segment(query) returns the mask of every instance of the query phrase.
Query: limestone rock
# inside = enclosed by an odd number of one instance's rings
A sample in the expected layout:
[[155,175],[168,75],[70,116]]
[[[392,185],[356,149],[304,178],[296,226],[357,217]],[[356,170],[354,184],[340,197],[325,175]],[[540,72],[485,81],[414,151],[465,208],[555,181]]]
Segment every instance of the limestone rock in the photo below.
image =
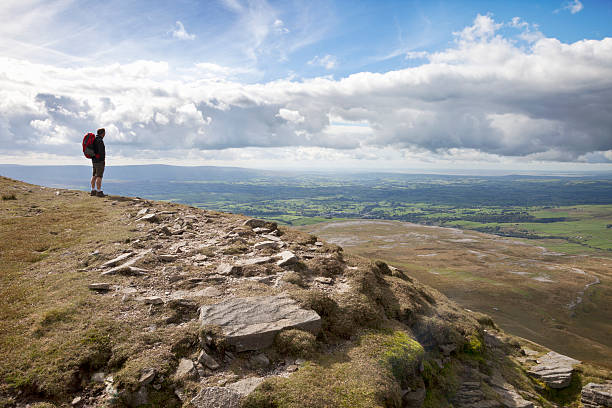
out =
[[297,302],[285,295],[278,296],[241,298],[230,299],[214,305],[203,306],[200,310],[200,322],[202,326],[213,325],[220,327],[227,343],[235,347],[237,351],[265,349],[273,343],[275,335],[281,330],[291,328],[296,328],[310,332],[317,335],[321,328],[321,318],[316,312],[300,308]]
[[328,277],[317,277],[313,279],[316,282],[328,285],[330,285],[333,283],[333,279]]
[[267,256],[263,256],[265,257],[258,257],[250,258],[245,260],[241,260],[239,263],[240,266],[246,266],[263,264],[271,262],[274,258]]
[[254,247],[254,249],[273,248],[277,248],[280,246],[279,243],[280,242],[269,240],[261,242],[255,244]]
[[215,359],[206,353],[206,351],[202,350],[199,355],[198,358],[198,362],[210,369],[215,370],[219,368],[220,366]]
[[571,358],[552,351],[537,360],[538,364],[530,369],[529,373],[545,382],[549,387],[558,389],[567,387],[571,382],[571,378],[573,371],[575,365],[580,364],[580,361]]
[[139,384],[142,386],[150,384],[154,379],[156,374],[156,370],[152,368],[145,368],[142,372],[142,373],[139,380]]
[[595,408],[612,407],[612,381],[608,381],[607,383],[603,384],[589,383],[583,387],[581,394],[581,401],[584,408]]
[[157,305],[162,304],[164,303],[161,297],[157,296],[152,296],[144,298],[145,305],[146,304]]
[[106,268],[107,267],[111,267],[115,266],[121,262],[122,261],[130,257],[135,254],[132,252],[129,252],[122,254],[117,257],[102,264],[102,267]]
[[196,371],[193,361],[189,359],[182,358],[179,363],[177,370],[175,374],[175,379],[179,381],[183,380],[188,379],[194,378],[197,372]]
[[226,387],[206,387],[201,390],[199,394],[191,400],[191,405],[197,408],[239,408],[242,399],[242,395]]
[[153,214],[148,214],[143,216],[136,221],[145,221],[153,223],[155,223],[159,222],[159,219],[155,213],[151,213]]
[[111,290],[111,285],[108,283],[91,283],[93,284],[89,284],[88,287],[90,290],[104,292],[102,291],[107,291]]
[[254,391],[256,387],[260,385],[264,380],[264,378],[256,377],[249,377],[228,385],[226,388],[236,392],[240,395],[244,397],[248,396],[252,392]]
[[277,261],[277,265],[282,267],[287,266],[294,264],[298,262],[298,260],[297,256],[290,251],[286,251],[280,252],[277,256],[277,258],[281,258]]
[[281,240],[282,239],[274,235],[270,234],[262,234],[261,237],[271,241],[280,242]]
[[217,267],[216,272],[219,275],[240,275],[242,272],[242,267],[238,265],[233,265],[225,263],[222,263]]
[[138,256],[131,259],[125,263],[102,273],[102,275],[110,275],[120,273],[142,274],[144,270],[142,270],[139,268],[135,268],[134,265],[141,260],[147,255],[153,251],[150,249],[140,253]]
[[490,390],[494,392],[497,396],[495,399],[501,403],[504,408],[534,408],[534,404],[531,402],[524,399],[516,390],[513,385],[507,382],[499,371],[495,370],[490,377],[485,377],[484,381],[490,385]]

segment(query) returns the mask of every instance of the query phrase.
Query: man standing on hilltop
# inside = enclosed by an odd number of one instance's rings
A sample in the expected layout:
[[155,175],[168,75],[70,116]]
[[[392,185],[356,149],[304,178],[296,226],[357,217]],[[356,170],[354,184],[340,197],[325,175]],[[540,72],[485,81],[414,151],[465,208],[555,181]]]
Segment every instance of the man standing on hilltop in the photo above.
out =
[[98,129],[93,145],[94,155],[92,158],[93,172],[91,180],[91,196],[105,197],[101,187],[103,174],[105,167],[105,146],[103,140],[105,133],[105,129],[103,128]]

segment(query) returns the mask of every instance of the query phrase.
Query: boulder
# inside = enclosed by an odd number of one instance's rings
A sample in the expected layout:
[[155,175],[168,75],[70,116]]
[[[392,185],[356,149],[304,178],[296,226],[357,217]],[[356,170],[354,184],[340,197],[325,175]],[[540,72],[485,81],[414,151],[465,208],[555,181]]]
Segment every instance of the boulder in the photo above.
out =
[[225,263],[221,263],[217,268],[216,270],[216,274],[221,275],[240,275],[242,272],[242,267],[239,265],[233,265]]
[[529,370],[529,373],[546,383],[549,387],[557,389],[565,388],[570,385],[574,366],[580,364],[580,361],[571,358],[552,351],[537,360],[538,364],[533,367]]
[[589,383],[582,388],[581,397],[581,401],[584,408],[597,408],[612,407],[612,381],[608,381],[607,383],[603,384]]
[[210,369],[215,370],[219,368],[220,366],[218,362],[211,356],[206,353],[206,351],[202,350],[199,355],[198,358],[198,362]]
[[287,266],[294,264],[298,262],[298,260],[297,256],[290,251],[285,251],[281,252],[275,257],[280,258],[277,262],[277,265],[282,267]]
[[275,336],[280,330],[294,328],[308,331],[316,335],[321,329],[321,317],[312,310],[302,309],[296,301],[285,295],[273,296],[230,299],[220,303],[200,307],[200,322],[203,327],[211,325],[220,327],[226,342],[230,345],[235,347],[237,351],[256,350],[262,349],[272,345]]
[[244,397],[248,395],[255,390],[255,388],[261,384],[264,380],[264,378],[256,377],[249,377],[228,385],[227,388],[236,392]]
[[193,361],[189,359],[182,358],[179,363],[177,370],[175,374],[175,379],[178,381],[189,379],[193,379],[195,377],[197,372],[194,365]]

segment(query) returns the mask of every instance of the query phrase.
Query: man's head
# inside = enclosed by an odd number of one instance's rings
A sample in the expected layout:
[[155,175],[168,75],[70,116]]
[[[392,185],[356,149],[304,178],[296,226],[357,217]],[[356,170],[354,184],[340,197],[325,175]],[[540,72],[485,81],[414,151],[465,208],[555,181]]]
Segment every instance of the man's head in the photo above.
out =
[[101,129],[97,129],[97,136],[102,137],[102,139],[105,135],[105,129],[103,128],[99,128]]

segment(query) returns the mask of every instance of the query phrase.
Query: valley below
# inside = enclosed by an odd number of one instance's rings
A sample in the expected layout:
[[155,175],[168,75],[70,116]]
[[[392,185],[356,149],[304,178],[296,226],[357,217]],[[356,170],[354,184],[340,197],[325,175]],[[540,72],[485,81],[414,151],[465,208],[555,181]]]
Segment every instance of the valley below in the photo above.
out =
[[304,226],[300,228],[327,241],[343,246],[349,252],[370,258],[383,260],[437,289],[467,309],[489,314],[506,331],[544,345],[575,358],[612,367],[612,339],[610,335],[612,331],[612,257],[607,252],[593,252],[578,254],[555,252],[529,240],[503,237],[472,231],[384,220],[349,220]]

